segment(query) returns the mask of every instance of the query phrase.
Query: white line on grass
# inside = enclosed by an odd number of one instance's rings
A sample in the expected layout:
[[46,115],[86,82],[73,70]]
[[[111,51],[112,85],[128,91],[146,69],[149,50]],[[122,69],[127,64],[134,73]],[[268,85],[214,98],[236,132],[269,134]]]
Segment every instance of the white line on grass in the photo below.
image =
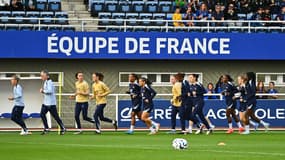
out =
[[[134,149],[138,149],[155,150],[168,149],[171,147],[167,147],[164,145],[113,145],[115,144],[110,145],[86,144],[68,144],[50,143],[40,143],[22,142],[7,142],[5,143],[12,144],[19,144],[38,145],[51,145],[60,146],[77,147],[81,147],[108,148],[115,148]],[[199,147],[212,146],[210,145],[196,145],[193,147],[193,146],[188,150],[193,151],[205,152],[222,153],[239,154],[246,154],[262,156],[272,156],[285,157],[285,154],[283,153],[278,153],[260,152],[254,152],[244,151],[246,152],[236,151],[218,150],[209,150],[193,149],[191,149],[195,147]]]

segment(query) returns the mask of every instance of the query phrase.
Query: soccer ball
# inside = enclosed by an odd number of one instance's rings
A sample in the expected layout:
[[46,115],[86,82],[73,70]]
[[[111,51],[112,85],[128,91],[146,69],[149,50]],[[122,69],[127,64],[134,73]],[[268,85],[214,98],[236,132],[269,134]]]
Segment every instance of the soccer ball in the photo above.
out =
[[179,150],[183,150],[188,148],[188,144],[187,140],[181,138],[177,138],[173,140],[172,143],[173,148]]

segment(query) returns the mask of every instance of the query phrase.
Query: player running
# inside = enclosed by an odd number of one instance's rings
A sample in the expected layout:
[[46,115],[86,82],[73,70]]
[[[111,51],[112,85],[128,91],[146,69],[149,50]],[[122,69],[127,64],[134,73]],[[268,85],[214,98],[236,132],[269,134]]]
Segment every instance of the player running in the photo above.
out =
[[232,118],[234,119],[237,124],[239,128],[239,133],[241,133],[245,130],[244,129],[241,124],[240,121],[237,116],[235,112],[236,106],[237,105],[236,101],[234,97],[234,94],[238,92],[236,87],[232,84],[233,80],[229,75],[223,75],[222,78],[222,95],[226,96],[225,97],[225,101],[227,106],[226,113],[226,115],[228,123],[229,128],[227,132],[225,133],[230,134],[234,132],[234,130],[232,124]]
[[151,82],[146,78],[143,77],[139,79],[139,84],[141,88],[141,94],[142,98],[143,110],[142,114],[141,119],[147,126],[150,130],[149,136],[157,133],[160,127],[160,124],[153,121],[148,117],[150,117],[150,113],[152,112],[154,107],[153,103],[153,99],[156,95],[156,91],[151,88]]
[[44,125],[44,129],[42,133],[43,136],[49,132],[49,127],[47,121],[46,115],[49,111],[54,118],[60,127],[60,135],[64,135],[66,131],[66,130],[63,123],[58,114],[56,106],[56,96],[55,89],[54,85],[52,81],[49,77],[49,73],[47,70],[43,70],[40,74],[43,82],[43,86],[40,90],[40,93],[42,93],[44,97],[44,102],[43,102],[40,114],[42,120]]
[[184,78],[185,74],[181,73],[177,73],[174,77],[175,78],[173,81],[172,94],[173,96],[171,100],[172,107],[171,114],[171,131],[167,133],[172,134],[176,133],[176,128],[175,130],[176,124],[176,118],[177,114],[179,114],[181,126],[181,133],[186,133],[185,128],[185,107],[186,106],[182,105],[182,99],[181,101],[182,95],[182,82]]
[[100,120],[105,122],[112,123],[116,131],[117,129],[117,121],[115,120],[111,120],[111,119],[104,116],[104,107],[105,109],[107,102],[107,98],[105,97],[110,94],[110,90],[108,86],[103,82],[104,75],[101,73],[93,73],[92,77],[93,81],[94,82],[92,87],[93,91],[93,95],[91,98],[91,99],[95,99],[96,103],[96,109],[94,115],[95,124],[96,128],[95,133],[97,134],[101,134],[101,131]]
[[139,85],[137,84],[138,78],[138,76],[136,74],[132,73],[129,76],[129,91],[125,92],[128,94],[130,94],[132,104],[131,121],[130,129],[125,133],[129,134],[133,134],[136,121],[136,117],[138,117],[138,119],[141,119],[142,111],[141,105],[142,105],[141,89]]
[[254,112],[255,110],[257,101],[256,100],[256,82],[255,84],[256,78],[255,73],[251,72],[247,72],[245,77],[244,80],[245,81],[246,81],[245,89],[246,91],[245,97],[247,108],[245,114],[245,131],[241,134],[250,134],[249,123],[249,118],[250,118],[254,121],[258,123],[263,125],[267,131],[269,127],[269,123],[267,123],[262,120],[261,120],[255,116]]
[[8,100],[13,101],[14,101],[14,106],[12,110],[11,119],[13,121],[17,124],[22,128],[20,135],[28,135],[29,133],[25,123],[22,117],[23,113],[24,107],[23,93],[21,85],[19,83],[20,78],[18,76],[14,75],[13,75],[11,79],[11,84],[13,87],[13,96],[8,98]]
[[[209,135],[213,131],[208,122],[205,118],[203,111],[204,105],[204,95],[206,92],[206,91],[202,84],[198,82],[198,75],[196,74],[191,74],[189,75],[190,89],[190,94],[192,98],[194,108],[193,112],[193,116],[195,119],[198,115],[199,118],[205,126],[207,130],[206,134]],[[195,134],[201,134],[203,131],[203,127],[200,126],[200,127]]]
[[91,118],[88,117],[88,111],[89,103],[88,105],[89,97],[89,87],[88,83],[84,80],[84,76],[82,72],[77,72],[75,76],[77,80],[75,83],[75,86],[76,90],[75,94],[70,97],[71,99],[75,99],[76,102],[75,107],[75,119],[77,126],[78,131],[73,134],[82,134],[82,130],[80,120],[80,114],[82,110],[82,112],[83,120],[87,121],[91,123],[95,123],[95,121]]

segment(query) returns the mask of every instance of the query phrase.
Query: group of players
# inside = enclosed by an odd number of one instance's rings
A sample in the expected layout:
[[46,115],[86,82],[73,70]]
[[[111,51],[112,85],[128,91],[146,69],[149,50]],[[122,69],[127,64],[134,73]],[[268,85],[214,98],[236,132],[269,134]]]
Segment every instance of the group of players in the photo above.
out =
[[[167,133],[176,133],[176,120],[177,114],[179,114],[181,125],[181,134],[192,133],[192,127],[194,124],[198,128],[195,134],[201,134],[205,128],[207,134],[212,133],[214,127],[209,120],[203,113],[205,88],[198,80],[198,74],[188,74],[188,80],[184,80],[186,74],[178,73],[172,76],[171,83],[173,84],[172,91],[173,96],[171,100],[172,107],[171,120],[171,131]],[[252,71],[239,76],[237,87],[232,83],[233,79],[228,75],[222,75],[222,91],[221,93],[224,97],[226,105],[226,114],[229,127],[227,133],[230,134],[234,132],[232,124],[232,118],[237,123],[240,134],[250,134],[250,121],[255,121],[255,123],[261,124],[268,130],[269,124],[257,118],[254,113],[256,106],[256,95],[255,75]],[[84,76],[82,72],[77,72],[75,76],[76,80],[75,84],[76,92],[69,98],[76,101],[75,110],[75,119],[78,131],[73,134],[82,134],[80,119],[80,115],[82,111],[82,119],[96,125],[95,133],[100,134],[101,132],[100,121],[111,123],[117,131],[117,121],[104,116],[104,109],[107,103],[107,97],[110,91],[107,85],[103,82],[104,76],[102,73],[93,73],[92,78],[93,82],[92,87],[92,96],[90,96],[90,89],[88,83],[84,80]],[[150,115],[154,108],[153,100],[156,95],[156,91],[151,87],[151,83],[147,78],[139,77],[133,73],[129,75],[129,90],[126,92],[130,95],[132,104],[131,121],[130,129],[125,133],[133,134],[136,121],[137,118],[144,122],[150,131],[150,135],[156,134],[159,130],[160,124],[150,119]],[[65,134],[66,130],[63,123],[58,114],[56,106],[57,103],[56,98],[55,88],[47,70],[43,70],[40,75],[44,85],[40,89],[40,93],[43,94],[43,102],[40,114],[44,127],[42,135],[48,134],[49,130],[46,115],[49,111],[60,127],[60,135]],[[14,101],[14,105],[11,119],[22,128],[20,135],[25,135],[30,134],[22,117],[24,106],[23,93],[21,85],[19,83],[20,78],[16,75],[12,75],[11,82],[13,89],[13,96],[8,98],[10,101]],[[88,102],[91,98],[96,100],[96,107],[93,118],[88,117]],[[237,101],[239,101],[240,120],[236,115],[235,111],[237,107]],[[189,121],[189,127],[188,132],[186,129],[186,121]]]
[[[195,124],[198,129],[196,134],[201,134],[206,127],[206,134],[212,133],[214,127],[204,114],[203,112],[204,102],[204,96],[207,92],[203,86],[198,80],[198,74],[191,74],[188,76],[188,80],[184,80],[185,74],[181,73],[178,73],[172,77],[172,82],[173,86],[172,90],[173,98],[171,99],[172,107],[171,122],[172,120],[172,130],[168,133],[175,133],[176,116],[179,112],[182,133],[192,133],[192,125]],[[238,84],[236,87],[233,83],[233,79],[227,74],[221,76],[221,93],[224,97],[226,106],[226,115],[229,128],[226,133],[229,134],[233,133],[234,131],[232,123],[232,118],[236,122],[240,134],[250,134],[250,124],[257,125],[262,124],[266,130],[269,128],[269,124],[260,119],[255,116],[254,112],[257,104],[256,97],[256,77],[254,72],[248,72],[239,76],[238,77]],[[187,132],[185,129],[185,121],[189,119],[189,128]],[[240,115],[240,120],[236,113],[236,109],[238,109]],[[239,108],[237,106],[238,102],[239,102]]]

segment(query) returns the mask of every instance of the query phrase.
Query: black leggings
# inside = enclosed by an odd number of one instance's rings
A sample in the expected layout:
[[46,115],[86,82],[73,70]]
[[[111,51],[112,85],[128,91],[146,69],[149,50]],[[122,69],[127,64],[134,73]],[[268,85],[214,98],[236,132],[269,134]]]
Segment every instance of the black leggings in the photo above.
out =
[[22,117],[24,106],[14,106],[12,112],[11,120],[15,122],[17,124],[25,131],[27,131],[27,128],[25,123]]

